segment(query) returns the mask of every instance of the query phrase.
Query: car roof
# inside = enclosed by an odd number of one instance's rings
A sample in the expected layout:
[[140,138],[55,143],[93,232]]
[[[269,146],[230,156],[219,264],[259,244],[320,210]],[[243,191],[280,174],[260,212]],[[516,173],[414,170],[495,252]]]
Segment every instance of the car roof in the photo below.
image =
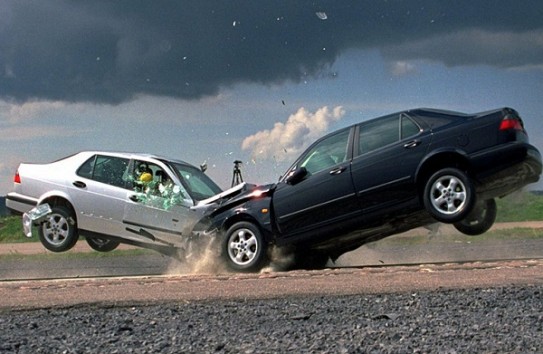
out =
[[412,109],[401,112],[400,113],[412,114],[429,116],[436,115],[445,115],[450,116],[467,117],[472,115],[460,112],[449,110],[440,109],[426,108],[415,108],[417,109]]
[[192,166],[192,164],[182,160],[178,159],[174,159],[167,157],[159,155],[147,153],[128,152],[116,151],[92,150],[82,151],[74,155],[81,155],[90,156],[98,154],[105,155],[121,157],[129,159],[136,159],[140,158],[147,159],[164,160],[183,164]]

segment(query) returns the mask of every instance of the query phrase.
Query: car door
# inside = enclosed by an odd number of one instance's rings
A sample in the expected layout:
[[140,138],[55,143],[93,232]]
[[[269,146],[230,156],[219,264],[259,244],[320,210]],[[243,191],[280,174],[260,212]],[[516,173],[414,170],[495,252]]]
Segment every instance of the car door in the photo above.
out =
[[401,203],[417,197],[417,190],[414,185],[416,169],[427,150],[431,138],[429,134],[423,131],[415,121],[405,114],[396,114],[381,119],[361,124],[357,126],[355,137],[355,154],[352,165],[352,176],[358,198],[363,212],[367,214],[386,208],[393,208]]
[[182,236],[186,234],[192,225],[191,216],[195,213],[190,211],[193,202],[183,186],[164,165],[142,160],[132,160],[131,169],[133,177],[133,184],[125,204],[123,222],[127,231],[145,240],[167,245],[178,245],[182,240]]
[[76,172],[74,180],[70,182],[69,186],[73,204],[76,209],[79,229],[103,234],[120,236],[125,232],[122,222],[124,211],[124,205],[127,197],[126,180],[126,175],[129,159],[116,156],[111,156],[98,154],[88,159]]
[[285,182],[279,183],[273,195],[273,207],[278,225],[283,236],[287,237],[317,229],[322,226],[348,218],[359,211],[351,178],[350,163],[351,154],[350,149],[351,129],[345,129],[334,134],[328,136],[315,143],[304,153],[287,173],[291,173],[301,166],[307,170],[307,175],[302,180],[292,184]]

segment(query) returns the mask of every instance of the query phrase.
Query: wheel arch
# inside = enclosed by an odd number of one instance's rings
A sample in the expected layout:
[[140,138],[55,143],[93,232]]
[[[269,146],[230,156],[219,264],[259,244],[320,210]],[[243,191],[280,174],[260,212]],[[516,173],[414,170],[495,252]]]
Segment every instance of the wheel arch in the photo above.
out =
[[[67,195],[59,194],[54,194],[50,193],[52,194],[47,194],[43,196],[39,199],[38,205],[48,203],[51,207],[58,206],[63,206],[69,209],[77,226],[77,214],[75,208]],[[77,227],[76,230],[77,232]]]
[[417,170],[415,181],[419,196],[422,196],[425,185],[429,178],[437,171],[444,168],[456,168],[463,171],[470,177],[472,176],[472,168],[470,160],[464,152],[457,150],[444,150],[442,151],[438,151],[424,159]]
[[266,242],[270,243],[272,240],[271,233],[264,229],[254,216],[246,213],[237,213],[225,219],[221,226],[221,231],[225,232],[233,225],[238,222],[249,222],[255,225],[261,233],[264,238]]

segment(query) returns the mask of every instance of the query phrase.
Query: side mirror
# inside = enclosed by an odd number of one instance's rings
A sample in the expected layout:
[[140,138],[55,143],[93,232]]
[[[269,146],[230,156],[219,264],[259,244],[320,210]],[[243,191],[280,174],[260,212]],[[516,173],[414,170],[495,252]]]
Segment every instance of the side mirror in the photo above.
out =
[[298,183],[304,179],[308,174],[308,170],[304,167],[300,167],[292,171],[286,176],[285,181],[287,184],[294,185]]
[[200,165],[200,169],[203,173],[204,172],[207,170],[207,163],[205,162]]

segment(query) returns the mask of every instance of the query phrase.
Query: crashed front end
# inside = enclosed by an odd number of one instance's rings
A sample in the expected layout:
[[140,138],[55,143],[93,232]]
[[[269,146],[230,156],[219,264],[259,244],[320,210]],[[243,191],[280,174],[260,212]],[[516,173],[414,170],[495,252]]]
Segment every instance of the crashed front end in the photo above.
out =
[[[182,259],[189,249],[194,248],[194,244],[208,244],[210,239],[215,237],[217,233],[213,223],[213,217],[217,212],[237,203],[241,200],[254,198],[256,185],[243,183],[236,186],[207,199],[199,201],[193,206],[188,208],[189,214],[183,213],[183,218],[178,225],[182,225],[182,230],[178,229],[166,238],[167,235],[159,234],[156,230],[164,232],[165,228],[153,228],[146,226],[151,218],[154,222],[165,211],[175,214],[175,209],[182,207],[168,198],[159,198],[155,195],[142,193],[138,194],[137,203],[130,203],[136,205],[144,205],[150,208],[144,213],[140,213],[138,218],[132,219],[126,219],[122,220],[124,227],[129,236],[116,233],[98,233],[91,229],[80,230],[85,237],[104,239],[135,246],[154,250],[164,254]],[[53,212],[53,205],[49,205],[46,201],[23,214],[22,221],[24,232],[27,237],[33,237],[34,228],[47,221]],[[152,210],[158,211],[155,215]],[[176,196],[175,192],[170,195]]]
[[192,233],[192,237],[196,238],[207,237],[220,237],[222,233],[227,230],[229,226],[238,221],[244,220],[249,221],[254,221],[261,226],[265,238],[269,240],[272,234],[271,197],[275,188],[275,184],[264,185],[260,186],[251,184],[244,184],[237,195],[232,195],[228,198],[223,198],[216,200],[214,205],[210,209],[209,205],[199,205],[193,208],[204,207],[208,208],[202,218],[194,227]]

